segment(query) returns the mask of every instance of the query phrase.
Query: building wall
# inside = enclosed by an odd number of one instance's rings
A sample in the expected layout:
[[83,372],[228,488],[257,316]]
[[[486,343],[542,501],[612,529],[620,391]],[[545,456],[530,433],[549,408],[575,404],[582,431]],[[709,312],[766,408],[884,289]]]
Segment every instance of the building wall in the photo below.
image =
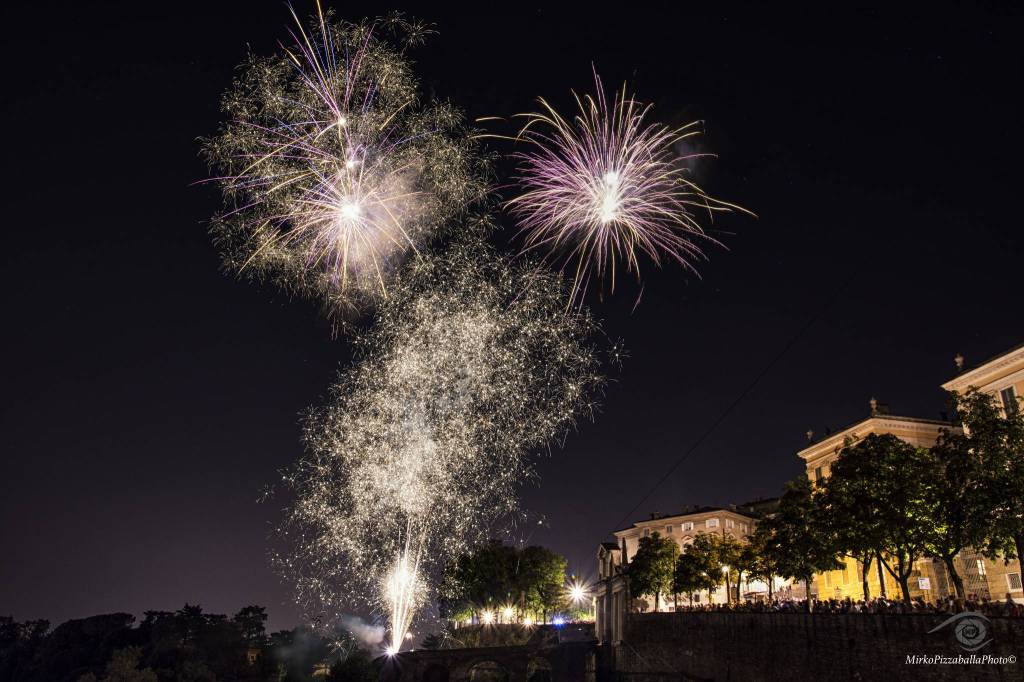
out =
[[[682,551],[698,534],[713,533],[720,536],[729,536],[745,542],[756,526],[756,519],[731,510],[720,509],[689,514],[677,515],[648,520],[636,523],[633,528],[615,532],[615,536],[620,542],[625,541],[627,561],[631,561],[638,549],[640,538],[657,531],[661,536],[674,539]],[[717,525],[709,526],[708,521],[714,521]]]
[[[627,561],[631,561],[638,551],[640,539],[656,532],[661,536],[674,539],[683,553],[697,536],[709,533],[724,537],[731,537],[741,542],[746,542],[756,526],[757,519],[729,509],[714,509],[685,514],[654,518],[634,524],[634,527],[614,533],[620,545],[625,547]],[[711,603],[723,604],[728,602],[724,583],[710,594]],[[762,583],[744,581],[741,587],[741,594],[752,589],[761,592],[767,592],[767,586]],[[671,594],[662,598],[660,606],[662,610],[674,610],[674,600]],[[654,608],[653,595],[630,595],[646,602],[649,610]],[[704,591],[699,597],[699,603],[707,603],[708,594]],[[689,599],[679,601],[680,605],[688,605]]]
[[804,459],[808,478],[813,482],[830,474],[831,465],[839,456],[847,440],[859,441],[870,434],[891,434],[917,447],[932,447],[944,429],[955,429],[950,422],[887,415],[873,414],[864,420],[815,442],[799,452],[798,456]]
[[1024,408],[1018,399],[1024,398],[1024,344],[987,362],[978,367],[963,372],[958,376],[942,385],[945,390],[963,393],[972,387],[996,397],[1005,410],[1010,393],[1017,398],[1017,409]]

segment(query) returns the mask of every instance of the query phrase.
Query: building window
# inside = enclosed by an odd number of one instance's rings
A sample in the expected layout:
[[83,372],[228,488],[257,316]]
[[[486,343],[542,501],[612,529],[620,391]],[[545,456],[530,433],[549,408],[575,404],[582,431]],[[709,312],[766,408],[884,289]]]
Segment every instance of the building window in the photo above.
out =
[[712,519],[707,519],[705,523],[707,528],[717,528],[719,525],[719,520],[716,518],[710,518]]
[[666,535],[667,534],[672,534],[673,532],[673,526],[668,524],[665,528]]
[[1011,386],[1000,391],[1000,397],[1005,413],[1009,416],[1017,413],[1019,406],[1016,397],[1014,388]]
[[725,523],[725,527],[726,529],[730,529],[734,528],[734,521],[731,519],[726,519]]
[[1022,589],[1021,573],[1007,573],[1006,576],[1008,588],[1011,591],[1021,591]]
[[976,562],[977,572],[979,576],[986,576],[986,565],[983,559],[977,559]]
[[822,479],[822,466],[821,468],[820,466],[815,468],[814,472],[815,476],[815,481],[818,481]]
[[740,529],[741,533],[747,533],[748,529],[748,527],[746,523],[741,523],[740,525]]
[[681,530],[684,531],[692,531],[693,529],[693,522],[686,522],[681,525]]
[[643,531],[643,537],[649,537],[650,535],[650,530],[649,528],[645,528]]

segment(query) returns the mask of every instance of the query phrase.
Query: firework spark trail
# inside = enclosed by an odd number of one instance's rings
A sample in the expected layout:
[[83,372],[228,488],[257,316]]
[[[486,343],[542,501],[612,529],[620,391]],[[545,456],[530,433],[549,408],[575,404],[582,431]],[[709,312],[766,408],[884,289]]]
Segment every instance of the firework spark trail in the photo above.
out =
[[279,558],[285,571],[297,579],[302,600],[330,612],[352,597],[390,614],[392,651],[397,651],[413,617],[431,595],[448,560],[484,539],[493,521],[516,510],[515,488],[533,471],[527,454],[557,441],[591,405],[590,401],[601,382],[592,339],[597,328],[587,314],[566,310],[564,292],[555,275],[507,263],[482,244],[475,243],[410,262],[407,275],[393,285],[391,298],[378,309],[378,322],[359,342],[363,358],[340,376],[330,404],[313,414],[306,428],[308,453],[287,479],[296,497],[281,530],[293,549]]
[[561,267],[575,270],[570,299],[582,298],[592,277],[609,279],[613,292],[619,261],[639,278],[641,253],[659,266],[667,258],[696,273],[694,262],[703,258],[700,241],[715,242],[703,231],[694,211],[713,213],[745,209],[710,197],[689,178],[674,148],[680,141],[700,133],[695,122],[673,130],[660,124],[643,124],[650,108],[627,96],[625,89],[616,94],[609,108],[602,82],[594,72],[596,95],[574,96],[579,112],[569,121],[541,97],[542,112],[519,115],[526,119],[517,139],[529,142],[530,150],[515,154],[519,162],[517,178],[524,191],[506,204],[519,225],[525,251],[540,250],[546,259],[562,260]]
[[292,44],[272,58],[251,57],[221,104],[229,119],[216,137],[205,142],[204,153],[217,171],[227,207],[213,220],[212,230],[228,269],[273,282],[292,292],[320,300],[332,314],[361,309],[387,294],[387,281],[405,256],[428,244],[444,225],[486,194],[485,165],[457,110],[444,102],[420,106],[418,85],[401,50],[393,48],[378,36],[382,26],[400,25],[411,44],[428,32],[422,26],[397,21],[369,24],[333,22],[320,11],[307,28],[297,17]]

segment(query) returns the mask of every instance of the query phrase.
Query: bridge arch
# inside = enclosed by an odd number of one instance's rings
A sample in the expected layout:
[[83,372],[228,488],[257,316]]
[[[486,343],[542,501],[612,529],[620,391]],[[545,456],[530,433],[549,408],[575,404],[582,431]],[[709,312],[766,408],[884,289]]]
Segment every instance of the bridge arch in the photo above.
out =
[[511,678],[511,673],[505,666],[498,662],[493,660],[484,660],[473,664],[467,671],[467,680],[470,682],[510,682]]
[[552,682],[552,665],[545,657],[535,656],[528,662],[526,682]]

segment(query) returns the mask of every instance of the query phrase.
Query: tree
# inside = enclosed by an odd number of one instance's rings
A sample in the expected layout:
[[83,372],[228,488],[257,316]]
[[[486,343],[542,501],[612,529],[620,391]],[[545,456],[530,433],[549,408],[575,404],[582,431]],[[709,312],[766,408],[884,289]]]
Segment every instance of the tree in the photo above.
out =
[[742,601],[741,588],[745,574],[749,578],[755,567],[756,562],[756,558],[753,547],[748,543],[739,543],[739,550],[735,555],[732,565],[735,569],[737,576],[735,589],[736,591],[735,596],[737,604]]
[[792,579],[803,580],[808,591],[806,609],[810,611],[810,584],[814,573],[842,567],[836,558],[839,551],[834,534],[825,526],[820,501],[806,475],[802,475],[787,484],[776,514],[763,522],[769,526],[765,532],[770,541],[769,551],[776,561],[780,575]]
[[265,607],[251,605],[243,608],[233,616],[232,621],[238,628],[242,636],[250,646],[259,646],[265,643],[266,639],[265,623],[268,618]]
[[518,559],[513,575],[513,589],[519,600],[521,610],[535,613],[539,611],[543,621],[547,620],[549,614],[562,610],[566,605],[566,571],[568,563],[564,557],[546,548],[538,546],[527,546],[518,553]]
[[455,620],[474,615],[480,607],[492,609],[515,603],[521,613],[529,613],[546,620],[548,614],[562,609],[565,604],[565,575],[567,559],[543,547],[533,546],[518,549],[495,540],[480,547],[474,552],[462,555],[451,565],[446,573],[443,590],[444,597],[438,602],[443,617]]
[[421,649],[432,650],[437,650],[443,648],[446,638],[444,634],[430,633],[425,636],[421,644]]
[[723,578],[723,565],[720,554],[717,536],[710,534],[698,534],[692,543],[687,546],[685,554],[694,565],[694,569],[699,585],[698,589],[708,590],[708,602],[711,603],[712,593],[721,583]]
[[978,460],[983,473],[982,479],[990,512],[988,528],[983,548],[989,556],[1017,557],[1024,563],[1024,409],[1019,404],[1003,413],[995,402],[995,397],[972,389],[957,399],[957,407],[966,435],[964,444]]
[[927,524],[924,545],[926,554],[942,561],[953,583],[957,597],[966,598],[963,581],[956,568],[954,559],[958,553],[968,546],[980,547],[984,545],[991,509],[990,488],[986,484],[981,460],[972,453],[971,438],[959,432],[944,431],[928,453],[930,460],[926,469],[927,481],[925,492],[931,523]]
[[930,476],[928,450],[915,447],[891,434],[870,434],[855,445],[844,448],[832,466],[826,485],[825,499],[830,500],[833,506],[827,518],[834,525],[840,550],[862,549],[861,541],[850,543],[849,538],[865,534],[864,541],[876,542],[876,558],[900,585],[904,601],[910,605],[909,579],[916,559],[923,554],[932,522],[927,491]]
[[733,602],[733,595],[731,579],[734,572],[737,576],[736,585],[738,598],[739,583],[742,577],[742,572],[746,570],[746,566],[739,566],[744,560],[742,544],[730,536],[712,536],[716,545],[718,561],[721,566],[722,574],[725,583],[726,599],[727,603]]
[[441,605],[446,617],[452,618],[465,613],[475,615],[480,608],[493,608],[496,603],[508,601],[514,590],[513,575],[517,562],[517,553],[514,547],[505,544],[498,540],[492,540],[470,553],[464,554],[458,557],[446,576],[445,587],[447,598]]
[[773,553],[774,542],[773,535],[773,525],[763,522],[758,524],[750,538],[748,548],[751,556],[751,560],[748,570],[750,578],[764,581],[768,587],[768,598],[770,602],[773,598],[774,577],[780,573],[778,559]]
[[[107,664],[101,682],[158,682],[158,677],[151,668],[139,669],[139,662],[142,656],[142,650],[138,646],[115,650]],[[92,673],[88,673],[79,678],[79,682],[95,682],[98,678]]]
[[354,648],[343,658],[332,665],[327,676],[327,682],[376,682],[379,678],[379,673],[375,666],[371,657],[363,648]]
[[679,548],[675,541],[669,538],[664,538],[656,531],[649,536],[640,538],[637,552],[629,565],[628,572],[630,590],[634,596],[653,595],[655,599],[654,610],[660,610],[660,595],[671,591],[676,559],[679,554]]
[[[692,607],[694,593],[704,590],[710,591],[716,588],[721,574],[720,568],[708,561],[710,554],[701,552],[700,544],[696,541],[677,557],[673,577],[672,588],[673,594],[686,594]],[[698,548],[695,552],[693,546],[698,544]],[[703,535],[699,537],[711,537]]]
[[[870,599],[869,574],[873,562],[879,554],[884,542],[883,518],[876,513],[875,507],[864,499],[862,487],[850,484],[848,477],[841,476],[836,478],[834,465],[832,476],[818,483],[823,524],[835,534],[838,546],[842,553],[856,560],[861,567],[862,589],[863,596],[866,601]],[[880,560],[877,564],[881,594],[885,597],[885,585],[882,565]],[[844,444],[844,448],[852,448],[856,442],[848,438]],[[858,460],[857,464],[870,469],[870,461]],[[845,466],[848,471],[853,468],[854,463],[848,461]],[[856,476],[870,476],[872,472],[868,470]]]

